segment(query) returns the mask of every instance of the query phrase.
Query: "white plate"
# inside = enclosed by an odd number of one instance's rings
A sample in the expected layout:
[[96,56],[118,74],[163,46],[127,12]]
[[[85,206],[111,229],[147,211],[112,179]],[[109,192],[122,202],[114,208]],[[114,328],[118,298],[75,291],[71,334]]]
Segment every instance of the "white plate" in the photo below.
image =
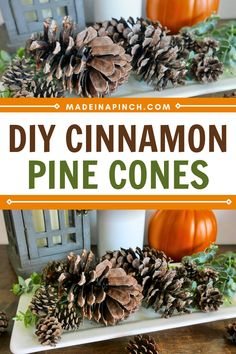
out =
[[[155,313],[152,309],[141,308],[138,312],[132,315],[125,321],[114,327],[106,327],[87,321],[84,322],[79,331],[63,333],[61,342],[57,346],[57,348],[67,347],[117,338],[127,336],[164,330],[204,323],[233,318],[236,317],[236,296],[232,304],[222,307],[219,311],[210,313],[203,313],[197,312],[185,315],[177,315],[168,319],[161,318],[159,314]],[[15,322],[12,335],[10,348],[13,354],[24,354],[38,352],[53,349],[50,347],[44,347],[39,344],[35,335],[34,334],[34,328],[25,328],[22,322]],[[20,299],[17,312],[21,311],[25,312],[31,299],[31,295],[23,295]]]
[[205,84],[201,84],[194,82],[187,82],[185,86],[179,86],[175,88],[171,86],[166,89],[162,91],[154,91],[152,87],[148,85],[142,81],[138,81],[132,74],[128,83],[119,88],[115,94],[111,97],[143,98],[147,97],[156,98],[162,98],[166,97],[169,98],[173,97],[184,98],[200,96],[220,92],[232,90],[236,89],[236,71],[234,75],[230,74],[226,74],[218,81],[214,83]]

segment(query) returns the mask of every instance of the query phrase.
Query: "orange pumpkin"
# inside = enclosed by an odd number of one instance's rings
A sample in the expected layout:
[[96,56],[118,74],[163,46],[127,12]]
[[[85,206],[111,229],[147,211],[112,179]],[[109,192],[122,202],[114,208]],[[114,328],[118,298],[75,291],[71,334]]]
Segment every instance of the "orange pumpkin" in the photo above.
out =
[[199,22],[204,20],[208,17],[213,13],[218,11],[220,0],[147,0],[147,17],[152,20],[161,22],[165,26],[173,33],[177,33],[181,28],[187,26],[191,26]]
[[216,241],[217,231],[217,222],[214,214],[212,211],[204,210],[161,210],[154,214],[150,221],[148,233],[148,238],[150,247],[163,251],[175,261],[180,261],[182,257],[204,250]]

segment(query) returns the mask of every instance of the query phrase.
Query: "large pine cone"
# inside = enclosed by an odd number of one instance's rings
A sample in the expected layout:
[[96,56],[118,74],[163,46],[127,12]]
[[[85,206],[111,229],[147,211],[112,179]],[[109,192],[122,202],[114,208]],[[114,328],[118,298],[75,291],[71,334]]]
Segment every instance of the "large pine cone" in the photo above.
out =
[[127,22],[124,18],[120,18],[120,21],[114,18],[110,21],[106,21],[99,23],[94,24],[94,29],[97,30],[98,34],[100,37],[105,36],[109,36],[116,43],[120,44],[125,48],[129,47],[128,46],[128,36],[131,31],[132,33],[132,26],[133,20],[131,17]]
[[53,347],[55,347],[58,342],[60,341],[62,332],[62,326],[56,317],[51,316],[47,316],[49,317],[42,318],[39,320],[36,326],[36,331],[35,333],[41,345],[49,345]]
[[97,31],[91,27],[88,28],[76,35],[73,33],[74,25],[70,17],[65,17],[63,21],[63,27],[58,38],[57,33],[58,27],[55,21],[46,20],[44,23],[44,33],[40,35],[34,36],[27,42],[27,51],[36,61],[38,66],[43,66],[44,72],[48,77],[49,82],[54,77],[58,80],[62,80],[64,90],[75,93],[84,97],[102,97],[113,92],[128,79],[131,68],[130,62],[131,58],[125,54],[125,50],[121,46],[116,44],[108,37],[98,37]]
[[[185,60],[180,55],[182,52],[182,47],[178,47],[178,42],[174,43],[171,36],[167,36],[166,28],[162,27],[160,23],[154,23],[139,17],[135,23],[134,18],[129,18],[128,22],[122,19],[120,21],[114,20],[108,24],[107,28],[100,25],[96,23],[95,27],[100,35],[104,35],[104,33],[114,38],[122,44],[126,50],[126,53],[131,54],[133,70],[144,80],[148,83],[154,86],[156,90],[161,90],[165,88],[170,81],[174,86],[178,84],[183,84],[187,73]],[[112,31],[111,27],[115,29]],[[122,42],[122,36],[124,37]]]
[[208,283],[207,285],[203,284],[198,286],[197,288],[197,292],[195,302],[196,300],[196,305],[201,311],[206,312],[217,311],[223,303],[223,296],[219,289],[214,287],[212,283]]
[[193,58],[190,70],[190,72],[193,78],[197,81],[204,83],[213,82],[218,80],[219,76],[223,74],[223,64],[217,57],[205,55],[206,54],[198,54]]
[[127,346],[127,350],[129,354],[146,354],[144,353],[151,354],[158,354],[159,352],[159,350],[157,344],[153,338],[147,335],[138,335],[140,336],[135,336],[133,341],[130,341],[129,345]]
[[57,305],[58,298],[57,294],[57,290],[53,286],[47,285],[46,286],[42,285],[36,292],[33,297],[29,306],[29,308],[33,314],[34,314],[39,317],[45,317],[54,313]]
[[2,333],[6,332],[8,325],[8,319],[6,313],[2,311],[0,311],[0,337]]
[[12,94],[14,98],[27,97],[31,98],[32,97],[39,98],[62,97],[63,93],[62,88],[53,81],[47,82],[44,78],[37,75],[34,67],[30,61],[26,59],[15,58],[12,63],[7,69],[3,76],[3,82],[5,87],[9,89]]
[[163,275],[167,272],[168,268],[168,263],[170,260],[163,252],[159,252],[155,250],[148,247],[146,247],[142,250],[137,247],[135,251],[131,248],[127,249],[123,249],[116,251],[110,252],[108,251],[102,258],[102,260],[108,259],[112,264],[112,268],[122,268],[129,274],[135,277],[138,281],[143,287],[143,293],[145,297],[150,286],[152,275],[153,277],[154,272],[158,272],[158,274]]
[[81,321],[82,319],[77,307],[73,304],[62,304],[57,307],[54,313],[54,315],[62,325],[62,329],[68,331],[72,331],[76,330],[80,327]]
[[142,298],[142,287],[137,282],[135,278],[129,275],[121,268],[112,269],[112,264],[107,259],[96,265],[95,257],[92,252],[83,251],[82,256],[71,254],[68,257],[69,269],[67,273],[63,273],[59,279],[59,290],[60,294],[68,293],[68,302],[76,304],[81,308],[82,316],[107,325],[114,325],[126,318],[133,312],[139,308]]
[[234,344],[236,345],[236,323],[231,323],[233,324],[229,324],[226,328],[227,332],[226,336],[228,340],[229,340]]

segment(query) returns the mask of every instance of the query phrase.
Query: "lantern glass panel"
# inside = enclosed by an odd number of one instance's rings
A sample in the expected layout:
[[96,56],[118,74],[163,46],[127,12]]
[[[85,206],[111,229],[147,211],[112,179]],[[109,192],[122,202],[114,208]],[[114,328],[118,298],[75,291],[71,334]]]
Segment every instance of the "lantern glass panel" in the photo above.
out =
[[43,18],[53,17],[52,12],[53,11],[49,8],[45,8],[47,9],[42,9],[42,14]]
[[53,236],[53,245],[62,245],[62,239],[61,235],[56,235],[58,236]]
[[67,210],[66,211],[65,209],[64,214],[65,227],[75,227],[75,222],[74,215],[73,211]]
[[41,238],[39,238],[36,240],[37,248],[47,248],[48,246],[48,239],[45,237]]
[[68,11],[66,6],[60,6],[62,7],[57,7],[57,12],[58,16],[59,16],[63,17],[68,15]]
[[22,5],[33,5],[33,0],[21,0]]
[[48,3],[50,1],[48,0],[39,0],[40,3]]
[[32,214],[33,224],[35,232],[44,232],[46,231],[45,227],[45,223],[43,210],[32,210]]
[[38,17],[36,11],[28,11],[24,13],[25,20],[30,23],[30,22],[34,22],[38,21]]
[[59,230],[60,226],[59,228],[59,220],[58,211],[56,210],[51,210],[49,211],[50,213],[51,229],[54,230]]
[[67,242],[70,243],[76,243],[76,234],[74,233],[70,233],[72,234],[68,234],[67,237]]

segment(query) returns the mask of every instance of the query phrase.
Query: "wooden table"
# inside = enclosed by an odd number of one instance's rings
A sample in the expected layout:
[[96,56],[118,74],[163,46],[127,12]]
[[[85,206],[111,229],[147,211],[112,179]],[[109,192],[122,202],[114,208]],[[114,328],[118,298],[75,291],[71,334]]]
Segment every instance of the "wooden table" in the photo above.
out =
[[[171,330],[159,332],[152,334],[159,343],[161,354],[195,354],[199,353],[210,354],[227,354],[236,353],[236,346],[231,345],[224,337],[225,327],[230,321],[221,321],[212,323]],[[9,316],[13,317],[16,312],[18,300],[10,291],[12,283],[16,281],[16,277],[9,263],[7,255],[6,246],[0,246],[0,258],[1,262],[0,273],[0,308],[6,310]],[[125,348],[130,337],[108,341],[79,346],[71,348],[54,350],[53,352],[49,351],[44,351],[40,353],[47,354],[51,353],[60,354],[104,354],[108,353],[117,354],[121,354],[125,353]],[[9,331],[0,338],[0,354],[6,354],[10,353],[9,346],[13,323],[11,321]],[[236,246],[221,247],[222,251],[228,250],[232,250],[236,251]]]

